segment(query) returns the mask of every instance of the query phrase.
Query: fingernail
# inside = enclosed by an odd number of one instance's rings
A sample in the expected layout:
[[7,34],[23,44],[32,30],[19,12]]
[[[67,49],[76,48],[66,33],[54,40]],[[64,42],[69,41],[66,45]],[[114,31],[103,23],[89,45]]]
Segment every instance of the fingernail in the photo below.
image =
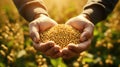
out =
[[52,43],[50,43],[49,46],[52,47],[55,45]]
[[83,37],[83,41],[87,40],[86,39],[86,37]]
[[58,52],[59,50],[58,49],[54,49],[54,52]]
[[33,39],[35,43],[37,39],[34,37]]
[[39,43],[39,41],[35,36],[33,40],[35,43]]
[[72,47],[70,46],[67,48],[72,49]]
[[86,36],[85,38],[84,36],[81,41],[82,41],[82,42],[87,40]]

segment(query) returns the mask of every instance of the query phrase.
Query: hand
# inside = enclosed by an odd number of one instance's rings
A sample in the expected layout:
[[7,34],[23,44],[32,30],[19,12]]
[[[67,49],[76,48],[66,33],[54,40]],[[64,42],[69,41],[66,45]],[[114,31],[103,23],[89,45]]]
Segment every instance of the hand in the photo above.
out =
[[48,29],[54,26],[55,25],[57,25],[57,23],[53,20],[47,16],[42,14],[39,16],[39,17],[32,21],[29,25],[30,34],[31,38],[33,41],[33,45],[36,50],[40,51],[44,54],[53,58],[56,58],[60,56],[60,47],[56,45],[55,44],[55,43],[50,41],[45,43],[40,42],[40,40],[39,33],[43,32]]
[[91,43],[93,37],[94,25],[88,18],[88,16],[84,14],[82,14],[76,17],[72,18],[66,22],[66,24],[70,25],[75,28],[79,30],[81,32],[80,41],[82,43],[78,44],[69,44],[66,49],[65,47],[62,51],[62,55],[63,53],[62,57],[65,59],[68,59],[78,55],[83,51],[87,49]]

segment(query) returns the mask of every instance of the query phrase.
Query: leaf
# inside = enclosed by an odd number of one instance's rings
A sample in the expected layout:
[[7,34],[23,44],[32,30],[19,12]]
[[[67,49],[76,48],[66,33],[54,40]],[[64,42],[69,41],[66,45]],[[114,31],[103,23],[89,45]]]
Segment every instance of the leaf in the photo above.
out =
[[1,61],[0,63],[0,67],[5,67],[5,63],[4,65]]
[[95,61],[91,58],[86,58],[88,57],[84,58],[83,57],[83,62],[92,62]]
[[59,59],[50,59],[51,63],[53,66],[54,67],[68,67],[66,65],[62,60],[62,58],[57,58]]

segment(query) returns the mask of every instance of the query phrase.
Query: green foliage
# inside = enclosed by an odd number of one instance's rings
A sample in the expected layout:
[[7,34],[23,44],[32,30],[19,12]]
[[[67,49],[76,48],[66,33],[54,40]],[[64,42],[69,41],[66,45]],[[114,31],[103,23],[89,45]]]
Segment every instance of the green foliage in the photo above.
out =
[[5,63],[4,65],[1,61],[0,63],[0,67],[5,67]]
[[67,67],[63,61],[62,63],[62,58],[57,58],[59,59],[51,59],[51,63],[53,66],[54,67]]

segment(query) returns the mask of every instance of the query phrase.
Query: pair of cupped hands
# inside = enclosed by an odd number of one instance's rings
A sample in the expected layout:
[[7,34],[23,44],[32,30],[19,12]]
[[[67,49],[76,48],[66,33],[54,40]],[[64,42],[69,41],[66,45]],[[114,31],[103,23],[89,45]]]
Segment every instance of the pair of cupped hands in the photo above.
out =
[[43,32],[52,27],[58,24],[57,23],[57,22],[52,19],[49,17],[43,14],[40,14],[37,18],[36,16],[32,22],[31,21],[29,25],[30,35],[33,41],[33,45],[36,50],[41,52],[46,55],[52,58],[57,58],[62,57],[64,59],[69,59],[73,57],[77,56],[83,51],[87,49],[90,45],[93,37],[94,25],[90,20],[86,14],[81,14],[68,20],[65,24],[70,25],[74,28],[75,28],[81,32],[82,32],[82,33],[80,37],[80,43],[76,45],[74,44],[68,44],[66,48],[61,49],[60,46],[58,46],[55,42],[51,41],[46,42],[44,43],[40,41],[39,33]]

